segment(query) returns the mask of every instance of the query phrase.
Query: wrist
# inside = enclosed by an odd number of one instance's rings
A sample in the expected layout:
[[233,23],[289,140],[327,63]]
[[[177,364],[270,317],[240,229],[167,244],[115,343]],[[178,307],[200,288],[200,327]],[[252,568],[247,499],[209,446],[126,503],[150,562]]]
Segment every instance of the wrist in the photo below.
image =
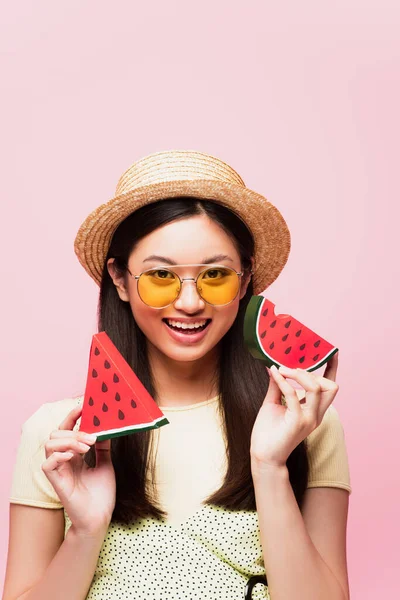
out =
[[256,477],[264,477],[283,479],[289,479],[289,472],[286,464],[275,464],[266,462],[255,457],[251,455],[251,470],[253,478]]
[[71,538],[83,541],[93,541],[97,542],[100,540],[104,540],[108,530],[109,524],[105,524],[91,529],[80,529],[72,525],[70,527],[67,533]]

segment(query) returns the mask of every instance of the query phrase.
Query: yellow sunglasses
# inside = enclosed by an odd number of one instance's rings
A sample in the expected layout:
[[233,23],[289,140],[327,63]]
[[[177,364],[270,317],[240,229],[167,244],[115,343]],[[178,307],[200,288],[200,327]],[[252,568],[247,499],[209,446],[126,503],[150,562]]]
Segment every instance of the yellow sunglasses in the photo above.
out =
[[240,287],[240,280],[244,272],[237,272],[232,268],[221,265],[209,265],[200,263],[188,265],[175,265],[175,267],[207,267],[199,272],[197,277],[182,278],[171,269],[163,266],[154,267],[144,271],[137,275],[132,274],[126,265],[127,270],[131,276],[137,280],[137,288],[139,296],[144,303],[153,308],[164,308],[172,304],[179,298],[184,281],[194,281],[199,295],[206,303],[215,306],[223,306],[232,302],[238,294]]

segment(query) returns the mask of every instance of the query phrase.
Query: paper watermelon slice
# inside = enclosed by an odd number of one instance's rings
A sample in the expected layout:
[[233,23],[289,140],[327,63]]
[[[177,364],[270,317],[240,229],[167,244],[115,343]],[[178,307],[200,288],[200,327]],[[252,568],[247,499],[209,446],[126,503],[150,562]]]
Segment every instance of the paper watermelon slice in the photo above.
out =
[[133,433],[138,430],[142,431],[157,428],[169,423],[159,407],[105,332],[101,332],[93,336],[90,353],[88,373],[81,418],[80,431],[97,434],[97,441],[100,441]]
[[244,321],[244,340],[249,350],[254,357],[261,360],[270,368],[274,364],[277,368],[282,365],[292,369],[300,368],[311,372],[317,369],[327,362],[339,350],[337,348],[290,315],[284,314],[275,315],[275,305],[266,298],[260,295],[253,295],[246,309]]

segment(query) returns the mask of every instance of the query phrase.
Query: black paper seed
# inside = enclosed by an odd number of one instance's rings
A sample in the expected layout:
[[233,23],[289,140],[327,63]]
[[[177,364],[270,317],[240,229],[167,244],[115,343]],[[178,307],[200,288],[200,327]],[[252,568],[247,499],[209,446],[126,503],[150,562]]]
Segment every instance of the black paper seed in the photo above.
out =
[[286,335],[282,337],[282,341],[286,341],[288,337],[289,334],[286,334]]
[[295,337],[299,337],[301,334],[302,330],[301,329],[297,331],[295,335],[297,336]]
[[114,373],[113,378],[114,383],[118,383],[119,381],[119,377],[115,374]]
[[319,357],[319,354],[318,354],[312,358],[314,359],[312,360],[317,361]]
[[118,418],[121,420],[123,420],[125,417],[124,413],[120,410],[118,412]]
[[110,364],[107,360],[105,360],[104,365],[105,368],[108,369],[109,369],[111,365]]
[[264,336],[265,338],[266,332],[267,331],[263,331],[260,336],[263,340]]
[[134,401],[132,398],[131,403],[132,408],[136,408],[137,405],[135,401]]
[[285,354],[289,354],[292,348],[290,345],[285,351]]
[[275,326],[277,321],[275,319],[270,325],[271,328],[274,328]]
[[102,392],[107,392],[108,390],[108,389],[107,385],[103,382],[102,385]]
[[95,378],[99,375],[98,374],[96,370],[94,368],[92,371],[92,377]]
[[304,350],[304,349],[306,345],[304,342],[300,347],[300,350]]
[[305,359],[305,356],[302,356],[299,360],[300,363],[303,363]]
[[119,402],[121,398],[119,393],[117,392],[115,396],[115,400]]
[[265,309],[262,313],[263,316],[265,317],[268,313],[268,309],[269,308]]
[[319,340],[314,343],[314,347],[318,347],[320,344],[321,340]]
[[100,425],[100,421],[97,416],[94,416],[93,423],[96,427]]
[[274,342],[272,342],[269,347],[271,350],[274,348]]
[[96,347],[95,348],[94,353],[97,357],[100,353],[100,352],[98,348]]
[[103,402],[102,411],[104,412],[108,412],[108,406],[104,403]]
[[94,405],[94,401],[92,397],[90,397],[88,402],[89,406],[93,406]]
[[285,328],[289,328],[291,323],[291,320],[289,320],[285,325],[284,324]]

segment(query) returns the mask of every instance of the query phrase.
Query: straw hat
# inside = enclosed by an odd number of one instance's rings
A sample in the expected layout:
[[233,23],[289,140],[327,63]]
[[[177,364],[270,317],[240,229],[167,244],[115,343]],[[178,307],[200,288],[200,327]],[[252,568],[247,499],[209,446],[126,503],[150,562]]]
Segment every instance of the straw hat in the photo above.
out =
[[278,276],[287,262],[290,249],[290,233],[286,223],[278,209],[264,197],[246,187],[242,179],[234,169],[219,159],[204,153],[193,151],[165,151],[149,155],[136,162],[123,173],[117,185],[115,197],[95,209],[85,220],[79,229],[74,244],[75,252],[81,264],[93,279],[100,284],[105,261],[112,237],[119,224],[129,215],[142,206],[162,199],[185,196],[211,200],[228,207],[242,219],[251,231],[255,240],[255,247],[253,285],[255,295],[265,290]]

